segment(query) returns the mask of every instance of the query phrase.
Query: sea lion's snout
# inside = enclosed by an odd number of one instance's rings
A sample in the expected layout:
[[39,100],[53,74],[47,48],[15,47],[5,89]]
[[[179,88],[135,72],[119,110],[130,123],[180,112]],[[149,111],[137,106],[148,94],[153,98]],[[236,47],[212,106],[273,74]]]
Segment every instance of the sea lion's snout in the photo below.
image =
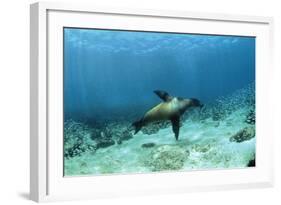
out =
[[198,99],[192,98],[191,97],[192,103],[192,104],[194,107],[198,107],[202,108],[204,106]]

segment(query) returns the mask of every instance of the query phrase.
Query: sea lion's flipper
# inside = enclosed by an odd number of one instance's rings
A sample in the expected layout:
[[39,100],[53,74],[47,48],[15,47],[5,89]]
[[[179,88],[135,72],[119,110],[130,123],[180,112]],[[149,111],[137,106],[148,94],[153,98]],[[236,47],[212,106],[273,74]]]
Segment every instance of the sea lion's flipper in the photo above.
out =
[[137,134],[141,129],[143,125],[143,119],[140,120],[135,122],[131,125],[135,127],[135,133],[133,134]]
[[155,90],[154,93],[158,96],[164,101],[166,102],[171,100],[172,98],[167,92],[159,90]]
[[172,128],[175,135],[176,140],[178,140],[180,125],[180,117],[178,116],[176,116],[170,119],[172,124]]

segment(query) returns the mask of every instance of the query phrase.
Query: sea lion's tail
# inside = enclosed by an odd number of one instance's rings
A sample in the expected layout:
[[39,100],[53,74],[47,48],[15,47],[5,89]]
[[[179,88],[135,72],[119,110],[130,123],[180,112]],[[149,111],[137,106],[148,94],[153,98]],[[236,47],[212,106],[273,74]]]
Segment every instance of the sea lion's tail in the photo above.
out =
[[135,133],[133,134],[137,134],[141,129],[143,125],[143,119],[140,120],[133,123],[132,122],[132,127],[133,125],[135,129]]

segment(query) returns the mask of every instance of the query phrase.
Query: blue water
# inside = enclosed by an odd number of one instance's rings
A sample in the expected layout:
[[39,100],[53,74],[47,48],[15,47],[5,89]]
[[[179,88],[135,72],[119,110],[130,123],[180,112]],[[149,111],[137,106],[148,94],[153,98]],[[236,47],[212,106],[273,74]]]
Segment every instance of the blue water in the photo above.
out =
[[197,98],[206,105],[221,96],[225,96],[255,81],[255,37],[249,37],[208,35],[143,32],[64,28],[64,109],[65,119],[83,119],[100,120],[131,119],[142,116],[145,111],[161,101],[153,92],[157,89],[164,90],[174,96],[179,96],[187,98]]

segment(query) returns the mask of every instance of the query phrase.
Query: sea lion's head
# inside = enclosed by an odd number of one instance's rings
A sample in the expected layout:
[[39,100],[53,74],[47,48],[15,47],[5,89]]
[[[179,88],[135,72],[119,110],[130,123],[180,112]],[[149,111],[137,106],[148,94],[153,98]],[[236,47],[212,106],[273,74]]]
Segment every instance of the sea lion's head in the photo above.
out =
[[181,114],[185,112],[188,108],[194,107],[198,107],[202,108],[203,106],[203,105],[199,100],[194,98],[186,99],[179,97],[177,97],[177,102],[178,108]]
[[188,100],[192,101],[191,102],[191,106],[194,107],[198,107],[202,108],[203,106],[203,105],[198,99],[192,98]]

